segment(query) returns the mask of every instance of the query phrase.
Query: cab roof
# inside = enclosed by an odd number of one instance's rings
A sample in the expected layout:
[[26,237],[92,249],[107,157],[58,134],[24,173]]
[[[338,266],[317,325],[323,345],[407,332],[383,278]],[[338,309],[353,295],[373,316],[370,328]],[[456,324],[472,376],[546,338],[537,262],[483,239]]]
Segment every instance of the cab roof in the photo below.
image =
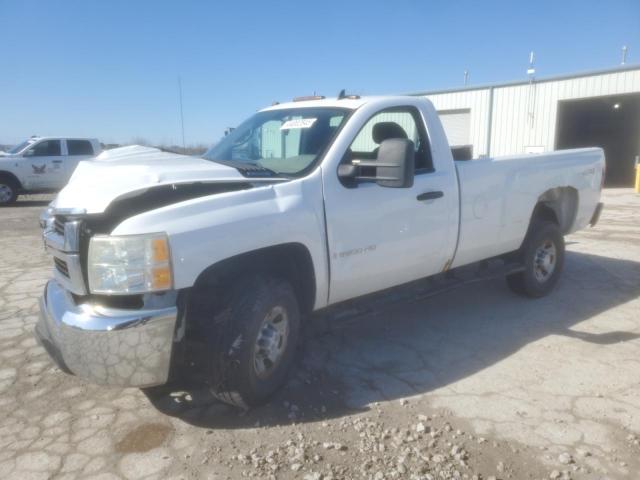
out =
[[344,108],[354,110],[366,104],[387,101],[392,99],[396,99],[400,101],[404,99],[409,100],[411,104],[416,101],[416,96],[367,96],[363,97],[352,98],[346,97],[341,99],[335,98],[314,99],[281,103],[276,104],[263,109],[260,111],[267,111],[294,108],[311,108],[316,107],[323,108]]

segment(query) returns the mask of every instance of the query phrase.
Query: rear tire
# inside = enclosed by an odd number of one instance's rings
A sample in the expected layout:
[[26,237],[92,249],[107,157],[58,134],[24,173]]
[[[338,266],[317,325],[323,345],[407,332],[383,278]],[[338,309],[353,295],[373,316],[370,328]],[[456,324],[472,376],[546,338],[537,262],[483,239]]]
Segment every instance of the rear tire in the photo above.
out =
[[250,275],[239,278],[231,289],[229,305],[217,313],[213,322],[217,331],[211,330],[208,341],[211,363],[211,390],[214,396],[223,402],[245,409],[263,404],[285,383],[294,360],[300,331],[300,314],[297,300],[291,285],[284,280],[264,275]]
[[555,222],[543,221],[532,224],[521,248],[519,254],[525,270],[507,276],[506,280],[510,289],[518,294],[533,298],[537,298],[547,295],[555,286],[563,269],[565,249],[564,239],[559,227]]
[[9,177],[4,176],[0,176],[0,206],[4,206],[12,204],[16,201],[17,197],[18,186],[14,180]]

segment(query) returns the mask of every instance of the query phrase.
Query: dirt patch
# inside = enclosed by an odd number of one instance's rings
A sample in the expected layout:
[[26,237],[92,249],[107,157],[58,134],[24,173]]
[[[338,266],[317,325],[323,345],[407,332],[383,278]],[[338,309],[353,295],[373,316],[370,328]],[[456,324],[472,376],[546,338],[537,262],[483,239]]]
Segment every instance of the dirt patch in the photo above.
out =
[[147,423],[139,426],[125,435],[121,440],[116,443],[115,448],[116,452],[121,453],[140,453],[149,451],[160,446],[167,438],[173,430],[171,427],[160,423]]

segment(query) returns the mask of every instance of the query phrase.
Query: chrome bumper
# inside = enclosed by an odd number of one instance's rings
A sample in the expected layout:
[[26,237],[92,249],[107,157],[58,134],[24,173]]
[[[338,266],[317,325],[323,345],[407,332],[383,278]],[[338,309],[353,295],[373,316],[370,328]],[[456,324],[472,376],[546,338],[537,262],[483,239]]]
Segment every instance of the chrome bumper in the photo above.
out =
[[43,296],[40,300],[40,317],[35,330],[36,336],[61,369],[94,383],[120,386],[143,387],[164,384],[168,381],[174,340],[174,333],[177,320],[177,310],[176,306],[149,310],[121,310],[85,304],[76,306],[71,295],[53,279],[47,283]]

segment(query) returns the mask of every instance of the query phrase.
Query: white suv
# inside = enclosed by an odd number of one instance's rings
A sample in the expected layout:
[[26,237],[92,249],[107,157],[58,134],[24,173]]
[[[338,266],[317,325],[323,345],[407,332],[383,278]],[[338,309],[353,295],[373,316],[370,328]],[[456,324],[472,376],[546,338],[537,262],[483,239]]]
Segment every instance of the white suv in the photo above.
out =
[[14,202],[19,194],[48,192],[60,190],[65,186],[79,162],[96,156],[101,153],[102,149],[97,139],[48,137],[32,137],[6,152],[0,152],[0,206]]

